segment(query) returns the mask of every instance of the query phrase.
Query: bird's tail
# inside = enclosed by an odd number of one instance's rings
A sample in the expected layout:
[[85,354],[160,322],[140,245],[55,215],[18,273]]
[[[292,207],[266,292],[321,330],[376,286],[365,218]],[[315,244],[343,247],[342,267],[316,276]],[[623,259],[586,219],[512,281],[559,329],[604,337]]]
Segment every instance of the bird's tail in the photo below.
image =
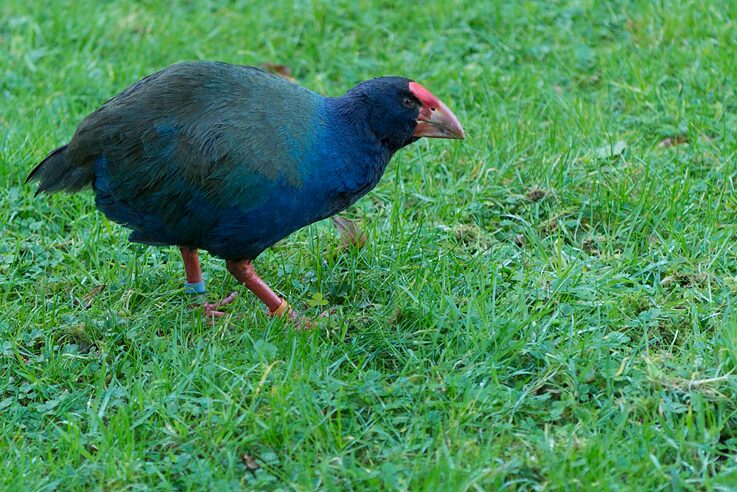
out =
[[51,193],[63,190],[71,192],[77,191],[90,182],[92,177],[89,171],[83,167],[71,165],[67,160],[65,156],[66,144],[54,150],[30,172],[26,180],[26,183],[34,180],[40,182],[36,194],[43,192]]

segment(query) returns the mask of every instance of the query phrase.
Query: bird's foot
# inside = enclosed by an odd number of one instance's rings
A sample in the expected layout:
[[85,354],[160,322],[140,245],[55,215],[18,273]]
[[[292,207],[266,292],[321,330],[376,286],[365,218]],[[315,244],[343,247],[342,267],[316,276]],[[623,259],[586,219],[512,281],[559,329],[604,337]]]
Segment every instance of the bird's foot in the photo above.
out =
[[235,300],[237,296],[237,292],[233,291],[230,295],[215,303],[203,302],[202,307],[205,317],[209,319],[223,317],[226,313],[220,310],[221,307],[230,304]]
[[[310,330],[315,327],[317,320],[301,315],[295,310],[284,299],[278,308],[273,311],[269,311],[269,315],[273,317],[284,316],[294,324],[294,328],[299,331],[305,331]],[[335,309],[331,309],[321,313],[317,319],[324,319],[335,313]]]
[[300,324],[302,324],[302,318],[297,311],[293,309],[289,303],[286,300],[282,299],[280,305],[274,310],[269,310],[269,315],[272,317],[284,317],[288,320],[294,322],[296,328],[300,329]]
[[295,329],[299,331],[312,329],[315,326],[312,320],[299,314],[296,310],[295,311],[286,300],[282,299],[281,303],[277,309],[273,311],[269,311],[269,315],[273,317],[284,317],[293,323]]

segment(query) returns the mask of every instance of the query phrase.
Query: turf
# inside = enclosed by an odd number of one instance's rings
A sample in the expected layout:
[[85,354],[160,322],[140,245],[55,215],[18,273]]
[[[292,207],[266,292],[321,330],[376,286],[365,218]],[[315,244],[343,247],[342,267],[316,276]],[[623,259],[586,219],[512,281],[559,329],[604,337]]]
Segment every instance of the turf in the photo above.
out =
[[[233,490],[735,489],[737,482],[737,316],[737,250],[735,243],[737,4],[730,2],[643,1],[335,2],[118,2],[4,0],[0,6],[0,427],[0,488],[7,490]],[[203,257],[212,297],[237,289],[241,294],[226,318],[210,326],[188,307],[177,250],[128,244],[126,231],[94,210],[92,193],[35,197],[24,176],[49,150],[67,141],[80,119],[128,84],[168,64],[187,59],[211,59],[243,64],[284,63],[302,85],[336,96],[364,78],[389,74],[412,76],[443,99],[466,126],[465,142],[422,141],[397,154],[379,187],[344,214],[361,222],[369,238],[364,248],[345,248],[328,221],[295,233],[256,261],[263,277],[309,315],[330,307],[336,312],[310,332],[297,332],[265,315],[259,303],[228,276],[220,259]]]

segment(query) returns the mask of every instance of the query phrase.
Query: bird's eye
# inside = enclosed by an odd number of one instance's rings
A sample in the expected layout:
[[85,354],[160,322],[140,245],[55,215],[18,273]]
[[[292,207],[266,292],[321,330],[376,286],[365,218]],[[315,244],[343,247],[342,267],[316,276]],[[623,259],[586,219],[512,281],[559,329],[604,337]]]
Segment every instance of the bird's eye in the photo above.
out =
[[403,103],[404,106],[408,108],[410,108],[414,106],[414,102],[409,98],[404,98]]

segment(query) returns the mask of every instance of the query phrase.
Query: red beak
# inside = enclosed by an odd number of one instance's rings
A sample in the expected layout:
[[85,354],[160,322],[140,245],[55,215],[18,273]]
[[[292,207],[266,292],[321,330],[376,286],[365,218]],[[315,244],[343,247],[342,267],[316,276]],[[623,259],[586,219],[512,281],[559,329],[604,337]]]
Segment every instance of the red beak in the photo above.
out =
[[415,82],[410,82],[409,89],[422,104],[413,136],[418,137],[443,138],[454,139],[464,139],[465,135],[463,128],[457,118],[447,106],[429,91],[419,84]]

